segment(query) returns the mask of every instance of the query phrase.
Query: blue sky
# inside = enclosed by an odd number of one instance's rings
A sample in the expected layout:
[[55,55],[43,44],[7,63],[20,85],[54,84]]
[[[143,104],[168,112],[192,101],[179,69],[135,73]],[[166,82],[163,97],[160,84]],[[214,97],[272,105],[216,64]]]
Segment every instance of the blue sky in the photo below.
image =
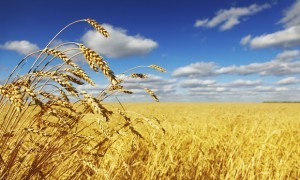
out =
[[[145,68],[136,71],[150,73],[148,80],[128,79],[125,85],[134,89],[135,95],[120,98],[125,101],[151,101],[141,90],[135,88],[134,84],[152,88],[162,101],[198,101],[202,102],[213,101],[231,102],[274,101],[300,101],[300,0],[248,0],[222,1],[218,0],[204,1],[190,0],[182,1],[166,0],[162,1],[154,0],[137,1],[133,0],[89,1],[69,1],[3,0],[0,7],[0,82],[4,80],[12,69],[26,54],[35,50],[44,48],[48,41],[65,25],[75,20],[89,18],[95,19],[107,29],[112,36],[108,39],[103,38],[86,23],[79,23],[72,26],[60,35],[55,43],[71,41],[77,41],[85,44],[96,51],[104,57],[116,74],[120,74],[131,67],[142,65],[157,64],[166,68],[168,72],[163,74]],[[84,86],[79,88],[95,93],[102,89],[107,81],[98,74],[90,74],[99,85],[94,87]],[[80,59],[73,59],[87,68],[86,64]]]

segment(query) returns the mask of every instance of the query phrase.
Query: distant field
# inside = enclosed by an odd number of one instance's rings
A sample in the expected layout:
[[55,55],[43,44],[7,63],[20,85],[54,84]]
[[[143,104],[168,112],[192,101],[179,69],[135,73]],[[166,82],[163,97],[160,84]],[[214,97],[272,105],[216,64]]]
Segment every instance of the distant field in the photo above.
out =
[[166,133],[163,137],[159,131],[153,130],[149,132],[141,130],[150,142],[144,141],[138,141],[137,148],[135,151],[126,151],[124,154],[124,149],[129,148],[132,143],[116,143],[114,147],[108,154],[110,154],[103,164],[103,171],[108,177],[136,179],[229,179],[295,179],[300,178],[300,104],[282,104],[244,103],[125,103],[123,105],[127,111],[132,111],[148,115],[152,115],[161,120],[162,126],[166,129]]

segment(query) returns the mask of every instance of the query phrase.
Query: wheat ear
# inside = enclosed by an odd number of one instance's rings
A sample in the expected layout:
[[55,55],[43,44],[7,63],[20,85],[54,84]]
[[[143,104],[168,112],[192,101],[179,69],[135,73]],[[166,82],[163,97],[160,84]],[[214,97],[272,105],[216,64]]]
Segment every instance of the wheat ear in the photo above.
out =
[[148,88],[144,88],[147,93],[151,96],[154,98],[152,99],[155,99],[158,103],[159,101],[159,100],[153,91]]
[[149,66],[151,68],[161,72],[165,72],[167,71],[163,68],[157,65],[153,64]]
[[104,36],[107,38],[109,37],[109,35],[108,31],[99,24],[96,20],[88,18],[88,19],[85,20],[99,32]]
[[107,76],[110,80],[111,82],[114,86],[118,84],[118,81],[115,76],[113,71],[110,69],[108,65],[101,56],[94,51],[89,48],[86,47],[82,44],[80,44],[79,47],[85,57],[88,62],[92,62],[98,65],[101,70],[105,76]]

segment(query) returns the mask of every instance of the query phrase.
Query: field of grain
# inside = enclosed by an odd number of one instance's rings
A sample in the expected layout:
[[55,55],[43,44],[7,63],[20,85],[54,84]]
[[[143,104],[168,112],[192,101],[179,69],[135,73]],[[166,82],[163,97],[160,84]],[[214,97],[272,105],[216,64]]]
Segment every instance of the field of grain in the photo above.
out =
[[[46,161],[39,168],[41,172],[37,174],[33,173],[32,179],[40,179],[43,173],[54,167],[53,174],[49,173],[45,178],[50,179],[173,179],[298,179],[300,175],[300,110],[300,104],[244,103],[123,103],[126,114],[131,114],[131,118],[140,117],[150,117],[149,123],[155,119],[160,123],[160,127],[154,124],[135,124],[135,130],[139,132],[141,136],[134,133],[128,133],[129,129],[116,133],[115,128],[124,119],[116,114],[112,115],[111,121],[107,122],[102,121],[100,126],[96,123],[90,125],[95,119],[99,119],[99,115],[88,114],[78,126],[87,127],[80,133],[80,137],[103,138],[104,135],[113,139],[108,148],[104,148],[106,155],[94,157],[89,154],[84,154],[85,150],[91,148],[90,144],[82,141],[67,139],[71,137],[60,135],[60,140],[45,136],[41,133],[31,132],[27,140],[32,141],[40,147],[40,152],[33,153],[28,150],[25,154],[21,153],[21,157],[26,161],[15,160],[14,163],[30,166],[32,160],[40,158]],[[123,108],[117,103],[108,103],[107,107]],[[52,157],[43,157],[52,151],[54,152]],[[47,144],[53,148],[48,149],[40,144]],[[61,142],[68,142],[69,146],[62,146]],[[15,171],[17,178],[24,177]],[[119,135],[114,138],[108,133]],[[70,157],[65,157],[65,153]],[[39,140],[34,141],[35,137]],[[53,147],[58,148],[54,151]]]
[[[64,172],[58,178],[56,173],[46,178],[53,179],[72,179],[70,172],[79,172],[75,177],[79,179],[85,178],[92,179],[297,179],[300,175],[300,110],[300,104],[283,104],[245,103],[124,103],[123,106],[128,114],[139,114],[145,117],[156,117],[162,123],[160,127],[135,124],[136,130],[140,132],[143,138],[125,132],[121,133],[105,152],[105,156],[93,160],[100,162],[96,164],[88,160],[89,156],[80,156],[84,166],[72,166],[72,162],[78,162],[80,155],[72,154],[73,157],[59,165],[59,172]],[[98,124],[94,124],[84,130],[81,135],[87,137],[97,137],[96,129],[100,128]],[[114,127],[123,120],[120,116],[115,116],[110,122],[102,122],[103,128],[108,130]],[[94,115],[88,115],[80,125],[84,126],[94,119],[99,118]],[[58,155],[63,156],[63,152],[71,151],[61,146]],[[115,103],[109,103],[107,107],[122,107]],[[79,142],[69,142],[74,145]],[[42,167],[43,170],[52,167]],[[85,169],[84,173],[78,168]],[[55,144],[55,140],[50,143]],[[32,176],[36,178],[41,176]]]
[[105,175],[109,179],[113,178],[118,179],[297,179],[300,175],[300,130],[300,104],[272,104],[250,103],[149,103],[134,103],[130,104],[125,104],[125,109],[145,114],[150,114],[156,116],[161,122],[166,131],[163,136],[161,132],[153,130],[149,132],[142,130],[147,140],[136,140],[137,146],[135,150],[130,150],[131,142],[129,142],[131,137],[125,137],[125,140],[115,144],[108,152],[108,156],[103,161],[99,170],[101,176]]

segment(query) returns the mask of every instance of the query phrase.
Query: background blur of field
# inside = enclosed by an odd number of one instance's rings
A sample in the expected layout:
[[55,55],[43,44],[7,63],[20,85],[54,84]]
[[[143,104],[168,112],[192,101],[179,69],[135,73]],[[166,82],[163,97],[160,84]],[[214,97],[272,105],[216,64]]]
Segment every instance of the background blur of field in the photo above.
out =
[[149,140],[134,139],[130,136],[124,136],[123,140],[116,142],[103,159],[102,166],[99,170],[101,175],[95,176],[101,178],[118,179],[122,178],[137,179],[228,179],[296,179],[300,177],[300,104],[227,103],[123,103],[126,110],[157,117],[166,131],[165,136],[161,131],[142,127],[137,129]]

